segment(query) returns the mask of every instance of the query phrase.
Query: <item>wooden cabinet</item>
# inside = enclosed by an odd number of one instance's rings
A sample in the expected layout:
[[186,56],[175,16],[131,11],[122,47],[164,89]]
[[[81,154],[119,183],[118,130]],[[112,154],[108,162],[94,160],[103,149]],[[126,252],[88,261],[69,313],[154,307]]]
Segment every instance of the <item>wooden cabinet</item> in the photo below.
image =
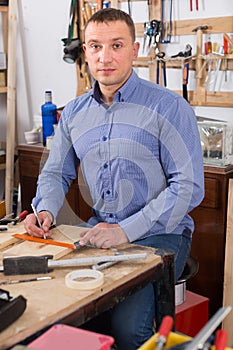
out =
[[207,297],[210,299],[209,306],[210,316],[214,314],[222,305],[223,291],[224,269],[225,248],[226,230],[227,207],[229,178],[233,178],[233,166],[230,166],[222,168],[205,166],[205,197],[201,204],[194,210],[191,213],[195,223],[195,230],[193,238],[191,254],[199,260],[199,270],[198,274],[187,282],[187,288],[194,292]]
[[[36,192],[37,178],[47,159],[49,151],[40,144],[35,145],[19,145],[17,148],[19,159],[19,174],[21,189],[21,204],[22,210],[27,210],[31,213],[31,202]],[[76,180],[71,182],[71,184],[62,208],[59,213],[57,219],[57,223],[70,224],[76,224],[89,219],[91,215],[91,208],[87,203],[91,203],[90,196],[80,171],[76,170],[78,175]]]
[[[226,228],[227,206],[228,188],[229,178],[233,178],[233,166],[230,166],[222,168],[205,166],[205,197],[202,203],[190,213],[195,222],[195,231],[193,237],[192,251],[191,254],[198,259],[200,265],[198,274],[187,282],[187,287],[189,290],[206,297],[210,298],[210,314],[213,315],[222,304],[223,290],[224,267]],[[22,208],[31,211],[31,201],[35,194],[37,177],[47,158],[49,151],[40,145],[22,145],[17,147],[19,158],[19,170],[21,189],[21,198]],[[80,218],[85,221],[91,216],[90,199],[88,191],[84,181],[79,171],[77,179],[72,182],[63,207],[58,216],[58,223],[64,223],[73,224],[79,222]]]

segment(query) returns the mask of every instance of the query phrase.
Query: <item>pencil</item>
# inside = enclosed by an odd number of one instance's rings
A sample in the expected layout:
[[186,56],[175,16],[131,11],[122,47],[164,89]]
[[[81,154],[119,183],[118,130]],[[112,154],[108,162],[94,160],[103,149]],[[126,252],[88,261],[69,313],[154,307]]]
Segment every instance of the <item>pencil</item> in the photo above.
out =
[[[38,224],[41,229],[43,229],[42,226],[42,225],[39,219],[38,215],[34,206],[32,202],[31,205],[33,212],[36,217]],[[46,239],[46,235],[44,234],[43,238]]]
[[0,282],[0,285],[3,285],[14,284],[28,282],[38,281],[45,280],[50,280],[54,278],[54,276],[40,276],[40,277],[25,279],[12,280],[4,281]]

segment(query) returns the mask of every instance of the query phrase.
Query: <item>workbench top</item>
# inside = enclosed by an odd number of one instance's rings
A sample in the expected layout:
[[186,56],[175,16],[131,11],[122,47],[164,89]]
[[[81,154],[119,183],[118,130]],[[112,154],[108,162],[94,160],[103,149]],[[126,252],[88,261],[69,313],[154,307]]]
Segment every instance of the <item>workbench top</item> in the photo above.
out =
[[[0,286],[5,290],[9,291],[12,297],[16,297],[20,295],[27,299],[27,306],[25,311],[19,319],[15,321],[12,325],[0,333],[0,349],[6,349],[13,345],[18,343],[41,330],[57,322],[70,323],[80,325],[95,316],[122,300],[134,290],[141,288],[148,283],[156,279],[156,273],[161,271],[163,264],[161,256],[156,254],[156,249],[130,244],[125,244],[117,247],[118,251],[124,254],[141,253],[147,252],[148,256],[144,259],[120,262],[102,271],[104,274],[104,282],[102,286],[89,290],[80,290],[68,288],[65,283],[65,277],[71,271],[86,268],[90,268],[92,266],[60,267],[54,269],[52,273],[47,274],[55,277],[51,280],[38,281],[7,285]],[[80,250],[67,252],[62,258],[64,259],[106,255],[106,253],[112,255],[116,253],[106,249],[88,248],[87,247]],[[15,249],[20,253],[20,247],[26,244],[31,246],[32,251],[34,246],[39,244],[42,249],[42,244],[31,242],[23,242],[19,240],[13,243],[9,249],[5,245],[0,252],[2,257],[7,255],[7,251]],[[5,276],[1,271],[0,280],[6,280],[38,277],[38,275]],[[6,234],[8,235],[15,232],[23,231],[22,226],[18,225]],[[54,246],[45,245],[48,253],[48,247],[54,250]],[[158,273],[159,279],[161,274]]]

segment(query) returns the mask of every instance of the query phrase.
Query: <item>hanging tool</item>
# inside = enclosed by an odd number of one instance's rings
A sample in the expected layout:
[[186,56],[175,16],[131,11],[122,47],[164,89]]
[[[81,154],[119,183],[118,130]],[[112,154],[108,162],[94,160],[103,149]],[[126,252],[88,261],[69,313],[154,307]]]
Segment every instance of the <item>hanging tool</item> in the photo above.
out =
[[187,87],[188,83],[189,67],[189,60],[192,54],[192,48],[190,44],[187,44],[184,51],[182,51],[175,55],[171,56],[172,58],[179,57],[184,57],[183,72],[183,80],[182,84],[183,88],[183,96],[188,102],[188,98]]
[[156,83],[159,84],[160,76],[160,64],[163,72],[163,84],[166,88],[167,84],[166,73],[166,62],[164,56],[165,58],[165,52],[160,52],[156,55],[157,59],[157,66],[156,79]]
[[83,265],[96,264],[94,263],[113,261],[125,261],[141,259],[145,259],[148,255],[148,253],[137,253],[133,254],[127,254],[98,256],[94,257],[84,258],[69,259],[63,260],[48,260],[53,259],[53,255],[33,256],[9,257],[4,258],[2,267],[0,265],[0,271],[5,273],[3,275],[33,274],[42,273],[47,273],[51,271],[51,268],[58,267],[62,267]]
[[156,350],[162,350],[165,346],[168,336],[172,328],[173,324],[173,319],[171,316],[167,315],[168,316],[163,317],[162,322],[159,329],[158,333],[158,337],[156,339]]
[[162,28],[161,21],[158,21],[154,19],[148,22],[144,22],[144,34],[143,51],[144,51],[146,44],[147,38],[149,37],[148,49],[151,49],[149,48],[153,47],[157,48]]
[[213,332],[227,315],[228,315],[232,308],[231,306],[227,306],[219,309],[215,314],[200,331],[186,347],[186,350],[193,350],[202,349],[205,342]]
[[[193,11],[193,7],[192,0],[189,0],[190,4],[190,11]],[[197,12],[199,8],[199,5],[198,0],[195,0],[196,8]]]
[[10,218],[9,219],[5,217],[6,218],[0,219],[0,225],[6,225],[8,224],[15,225],[25,219],[28,214],[28,212],[29,211],[25,210],[24,211],[17,215],[14,219]]
[[184,57],[183,74],[183,96],[188,102],[188,96],[187,87],[188,83],[189,69],[189,59],[191,55],[192,49],[192,48],[188,43],[184,52]]
[[166,0],[163,0],[162,1],[162,7],[161,12],[162,24],[161,39],[161,43],[169,43],[171,42],[172,30],[172,0],[167,0],[168,1],[170,2],[169,8],[169,20],[167,20],[166,11],[166,6],[165,4]]
[[[215,72],[214,81],[212,89],[213,94],[215,91],[216,93],[216,87],[218,76],[220,69],[222,61],[222,60],[220,57],[217,62],[217,67]],[[224,56],[224,49],[222,45],[219,50],[218,54]]]
[[208,25],[203,25],[196,27],[191,31],[193,32],[204,31],[208,29],[209,28]]

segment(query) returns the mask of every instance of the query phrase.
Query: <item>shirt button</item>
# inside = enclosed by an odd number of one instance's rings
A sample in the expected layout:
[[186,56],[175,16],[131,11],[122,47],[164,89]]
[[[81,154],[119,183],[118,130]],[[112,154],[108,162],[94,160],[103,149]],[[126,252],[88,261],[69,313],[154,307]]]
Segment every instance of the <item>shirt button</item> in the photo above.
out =
[[108,166],[108,164],[106,162],[104,165],[104,168],[107,168]]
[[107,139],[106,135],[105,137],[104,135],[102,138],[103,141],[106,141]]
[[110,194],[110,190],[107,190],[106,193],[107,194],[109,195]]

